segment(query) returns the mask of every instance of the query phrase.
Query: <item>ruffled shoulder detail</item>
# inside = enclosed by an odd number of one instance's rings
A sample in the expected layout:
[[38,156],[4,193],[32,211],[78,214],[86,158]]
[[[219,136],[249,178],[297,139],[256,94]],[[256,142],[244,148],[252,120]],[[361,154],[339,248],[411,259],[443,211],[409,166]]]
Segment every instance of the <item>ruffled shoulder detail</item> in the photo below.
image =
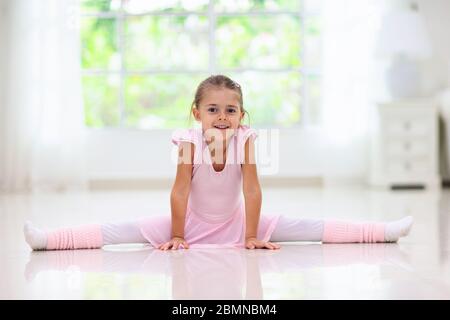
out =
[[238,130],[238,136],[241,146],[244,147],[246,142],[248,138],[250,138],[254,141],[257,137],[258,135],[255,129],[251,128],[250,127],[245,125],[241,125]]
[[172,143],[178,146],[182,142],[190,142],[196,145],[198,144],[199,140],[198,134],[198,130],[194,129],[178,129],[173,132],[171,140],[172,140]]
[[172,134],[172,143],[177,146],[179,146],[181,142],[189,142],[194,144],[195,148],[193,163],[194,165],[202,163],[203,141],[203,136],[201,128],[197,129],[179,129],[175,130]]

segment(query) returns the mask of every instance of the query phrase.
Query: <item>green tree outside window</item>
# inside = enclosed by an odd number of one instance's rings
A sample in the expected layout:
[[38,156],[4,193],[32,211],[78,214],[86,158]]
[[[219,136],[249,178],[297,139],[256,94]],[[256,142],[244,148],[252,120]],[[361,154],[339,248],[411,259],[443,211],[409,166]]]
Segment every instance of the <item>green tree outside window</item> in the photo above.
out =
[[[305,123],[312,124],[320,122],[320,15],[307,13],[310,0],[169,0],[162,1],[143,0],[81,0],[81,30],[83,81],[86,126],[97,128],[114,127],[126,127],[144,129],[160,129],[188,127],[189,111],[196,87],[201,80],[213,73],[222,73],[228,75],[241,84],[244,94],[244,107],[250,112],[250,125],[257,127],[290,127]],[[314,0],[315,9],[320,1]]]

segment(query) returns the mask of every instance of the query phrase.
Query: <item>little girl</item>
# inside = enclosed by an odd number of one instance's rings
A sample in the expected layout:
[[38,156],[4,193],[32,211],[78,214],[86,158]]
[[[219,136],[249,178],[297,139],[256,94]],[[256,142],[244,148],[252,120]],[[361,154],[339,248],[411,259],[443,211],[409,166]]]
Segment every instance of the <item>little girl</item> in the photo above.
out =
[[353,243],[396,242],[399,238],[408,234],[414,220],[409,216],[397,221],[386,223],[360,223],[345,221],[293,218],[280,215],[260,215],[262,197],[256,169],[254,150],[255,130],[241,124],[245,112],[241,86],[223,74],[207,77],[198,87],[191,108],[192,114],[201,125],[201,129],[177,130],[172,137],[172,142],[178,146],[179,154],[176,177],[170,196],[171,208],[171,216],[159,216],[121,223],[92,224],[66,228],[46,232],[32,226],[30,222],[26,222],[24,228],[25,239],[33,250],[94,249],[110,244],[127,243],[149,243],[155,248],[163,250],[196,247],[235,247],[277,249],[281,247],[274,242],[291,241],[321,241],[325,243]]

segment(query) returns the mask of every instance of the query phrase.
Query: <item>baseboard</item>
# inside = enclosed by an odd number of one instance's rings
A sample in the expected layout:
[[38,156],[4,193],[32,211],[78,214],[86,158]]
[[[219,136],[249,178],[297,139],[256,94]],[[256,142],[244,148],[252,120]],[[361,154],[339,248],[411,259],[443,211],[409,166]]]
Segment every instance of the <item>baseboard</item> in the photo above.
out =
[[154,179],[94,179],[89,181],[89,186],[90,190],[136,190],[159,189],[169,189],[173,184],[173,179],[165,178],[156,178]]
[[[89,185],[90,190],[137,190],[160,189],[168,189],[172,187],[173,183],[173,179],[167,178],[157,178],[153,179],[96,179],[90,180]],[[323,179],[320,177],[267,177],[261,176],[260,181],[261,187],[272,188],[282,188],[305,187],[323,187]]]
[[260,181],[261,187],[282,188],[293,187],[291,188],[300,187],[323,187],[323,177],[266,177],[262,176],[264,177],[260,177]]

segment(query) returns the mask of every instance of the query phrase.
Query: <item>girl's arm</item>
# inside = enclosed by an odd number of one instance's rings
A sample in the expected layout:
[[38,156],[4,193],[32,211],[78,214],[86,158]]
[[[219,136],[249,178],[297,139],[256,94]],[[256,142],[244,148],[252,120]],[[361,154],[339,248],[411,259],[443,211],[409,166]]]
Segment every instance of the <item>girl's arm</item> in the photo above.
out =
[[257,240],[257,233],[262,200],[262,194],[257,173],[253,140],[248,139],[245,144],[245,160],[242,165],[243,181],[243,190],[245,203],[246,217],[246,232],[245,236],[246,240],[246,247],[249,249],[259,248],[278,249],[278,245]]
[[193,165],[194,145],[189,142],[181,142],[180,144],[176,178],[170,195],[171,211],[172,230],[171,234],[172,240],[160,246],[159,248],[164,250],[172,248],[177,250],[181,243],[186,249],[188,245],[184,240],[184,236],[185,218],[191,182]]
[[248,139],[245,144],[245,160],[242,166],[243,180],[243,189],[246,212],[246,238],[256,238],[260,214],[262,199],[262,195],[258,177],[254,154],[254,142],[250,139]]

